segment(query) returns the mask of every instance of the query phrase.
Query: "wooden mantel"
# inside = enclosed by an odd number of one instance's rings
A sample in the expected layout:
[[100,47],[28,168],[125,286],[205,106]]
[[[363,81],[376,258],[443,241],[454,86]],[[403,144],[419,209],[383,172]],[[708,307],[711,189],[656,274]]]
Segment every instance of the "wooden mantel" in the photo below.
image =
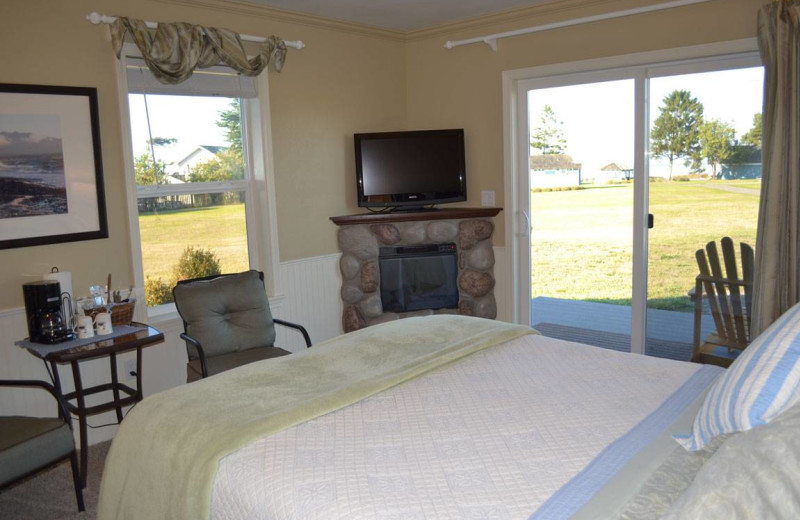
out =
[[374,213],[370,213],[330,217],[331,221],[340,226],[362,224],[419,221],[450,219],[485,218],[490,217],[494,217],[503,209],[492,207],[481,207],[479,208],[447,208],[424,211],[407,212],[401,211],[396,212]]

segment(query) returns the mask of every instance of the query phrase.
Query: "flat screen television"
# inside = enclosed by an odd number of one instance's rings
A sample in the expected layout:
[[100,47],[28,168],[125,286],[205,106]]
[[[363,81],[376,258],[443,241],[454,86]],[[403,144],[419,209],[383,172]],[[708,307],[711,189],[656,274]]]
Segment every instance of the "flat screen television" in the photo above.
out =
[[463,128],[442,130],[409,131],[354,134],[358,199],[358,207],[404,210],[420,209],[443,203],[466,201],[466,182],[464,136]]

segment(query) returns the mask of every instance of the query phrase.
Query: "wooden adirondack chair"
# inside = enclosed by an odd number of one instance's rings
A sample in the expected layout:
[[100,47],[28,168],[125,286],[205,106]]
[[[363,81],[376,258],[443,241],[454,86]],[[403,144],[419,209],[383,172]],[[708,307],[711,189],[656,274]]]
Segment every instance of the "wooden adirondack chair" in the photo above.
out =
[[[720,242],[726,274],[723,274],[716,243],[712,241],[707,244],[705,249],[697,249],[696,256],[700,272],[696,279],[696,287],[693,361],[697,362],[715,364],[726,367],[732,363],[739,351],[743,350],[749,345],[750,315],[754,267],[754,252],[752,247],[745,243],[740,243],[740,254],[742,265],[741,278],[739,277],[733,240],[729,237],[723,237]],[[707,298],[716,328],[715,332],[701,341],[701,327],[703,300],[703,294]]]

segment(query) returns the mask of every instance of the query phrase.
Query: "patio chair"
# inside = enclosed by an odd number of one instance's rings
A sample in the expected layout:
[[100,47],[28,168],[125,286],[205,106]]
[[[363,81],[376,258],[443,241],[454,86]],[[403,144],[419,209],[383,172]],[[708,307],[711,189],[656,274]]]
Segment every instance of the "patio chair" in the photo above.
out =
[[[752,247],[745,243],[740,243],[741,271],[741,279],[739,276],[733,240],[729,237],[723,237],[720,242],[725,270],[724,275],[716,244],[713,240],[707,244],[705,249],[697,250],[696,257],[700,273],[696,278],[694,336],[692,361],[696,362],[714,364],[725,367],[729,366],[740,352],[746,348],[750,341],[750,315],[754,268],[754,252]],[[716,330],[701,341],[701,329],[704,294],[708,302]]]
[[79,467],[71,425],[71,417],[61,397],[52,385],[39,380],[0,380],[0,388],[17,387],[44,390],[50,393],[57,403],[57,417],[7,416],[0,417],[0,489],[8,486],[66,459],[70,460],[74,490],[79,511],[85,511]]
[[256,361],[273,358],[289,354],[287,350],[274,346],[276,324],[291,328],[302,334],[307,348],[311,346],[311,340],[305,328],[300,325],[273,318],[265,291],[262,272],[252,270],[241,273],[220,275],[179,281],[173,290],[175,304],[184,324],[184,332],[179,336],[185,340],[189,360],[187,366],[187,383]]

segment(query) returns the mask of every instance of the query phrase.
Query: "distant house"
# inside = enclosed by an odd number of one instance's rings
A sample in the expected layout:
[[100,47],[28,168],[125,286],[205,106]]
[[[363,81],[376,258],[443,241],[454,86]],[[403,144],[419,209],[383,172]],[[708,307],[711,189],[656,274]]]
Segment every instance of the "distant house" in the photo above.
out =
[[546,188],[576,186],[581,185],[581,163],[575,163],[569,155],[563,154],[545,154],[543,155],[531,155],[529,159],[530,173],[530,183],[532,188]]
[[594,173],[594,183],[604,183],[628,180],[632,178],[633,168],[625,168],[616,163],[610,163]]
[[753,147],[749,154],[745,157],[742,162],[734,164],[722,164],[719,172],[720,178],[725,180],[742,179],[761,179],[762,175],[762,152],[760,148]]
[[176,162],[177,169],[176,173],[183,178],[186,179],[191,172],[197,165],[208,161],[214,159],[219,152],[227,150],[227,147],[222,146],[204,145],[199,145],[182,159]]

